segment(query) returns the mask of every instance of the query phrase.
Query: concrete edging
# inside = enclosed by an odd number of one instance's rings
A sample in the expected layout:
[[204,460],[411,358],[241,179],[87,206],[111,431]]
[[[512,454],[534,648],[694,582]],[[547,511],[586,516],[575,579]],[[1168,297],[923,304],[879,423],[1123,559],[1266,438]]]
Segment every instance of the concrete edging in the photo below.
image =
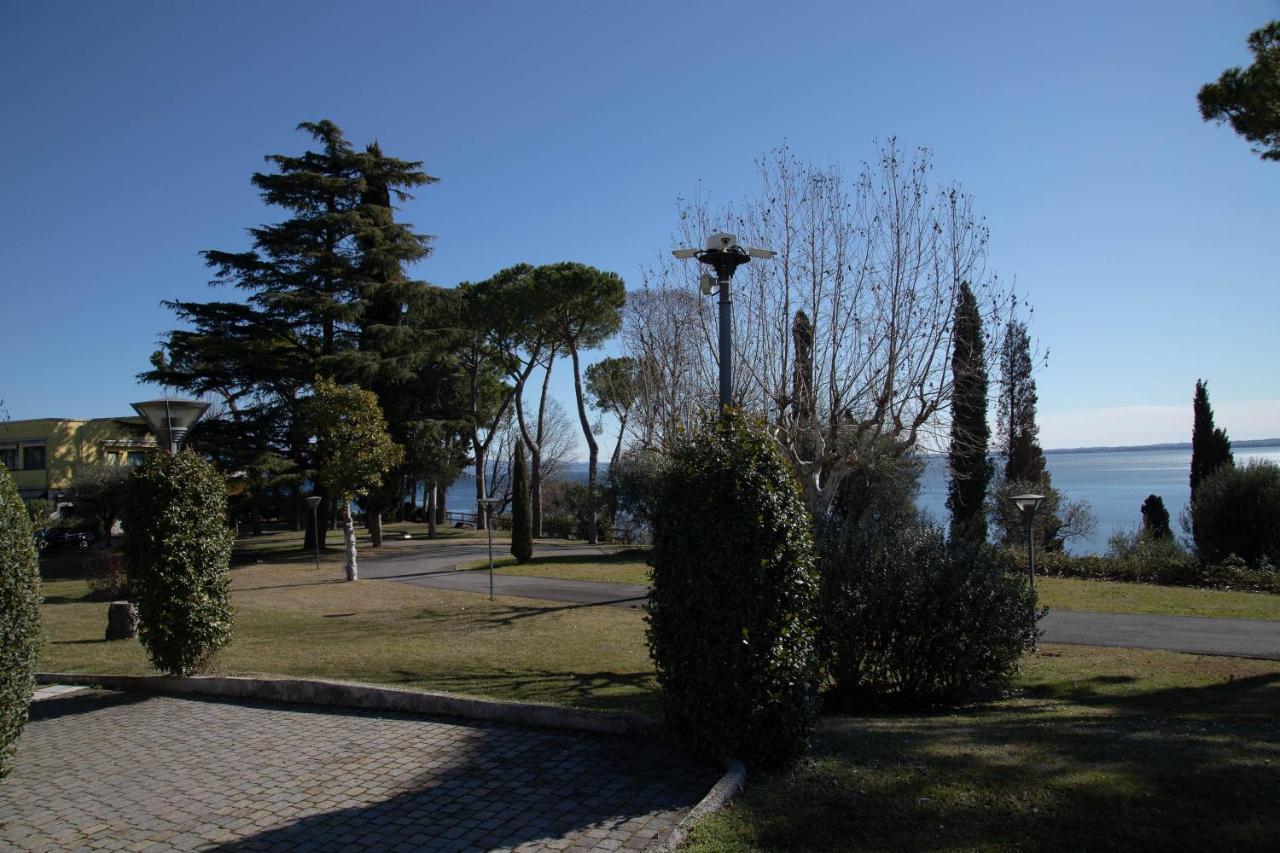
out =
[[652,737],[658,732],[658,724],[650,718],[635,713],[594,711],[539,704],[475,698],[436,692],[427,692],[335,681],[285,678],[262,679],[258,678],[213,676],[128,676],[78,673],[37,673],[36,681],[44,684],[95,685],[111,689],[136,690],[175,694],[193,694],[222,697],[451,716],[477,720],[637,737]]
[[671,853],[679,848],[686,840],[693,826],[700,820],[721,810],[744,786],[746,778],[746,768],[741,760],[733,759],[725,773],[702,800],[669,832],[666,838],[655,842],[646,848],[646,853]]

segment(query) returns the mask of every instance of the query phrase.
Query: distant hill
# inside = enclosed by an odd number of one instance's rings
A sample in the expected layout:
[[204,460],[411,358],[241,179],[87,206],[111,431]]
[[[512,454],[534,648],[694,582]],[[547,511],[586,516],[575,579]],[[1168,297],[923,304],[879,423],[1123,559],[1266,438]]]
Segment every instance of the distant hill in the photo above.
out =
[[[1136,451],[1161,450],[1191,450],[1191,442],[1171,443],[1130,446],[1106,446],[1046,449],[1045,453],[1086,453]],[[1241,440],[1231,440],[1232,449],[1280,445],[1280,438]]]

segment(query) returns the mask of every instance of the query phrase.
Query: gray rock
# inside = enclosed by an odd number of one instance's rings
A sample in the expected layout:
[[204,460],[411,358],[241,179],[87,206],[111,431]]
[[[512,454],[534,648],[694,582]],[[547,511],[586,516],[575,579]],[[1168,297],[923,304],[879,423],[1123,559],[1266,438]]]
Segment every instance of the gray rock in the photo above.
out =
[[135,606],[127,601],[116,601],[110,603],[108,613],[108,623],[105,637],[108,641],[124,639],[130,639],[136,636],[138,618]]

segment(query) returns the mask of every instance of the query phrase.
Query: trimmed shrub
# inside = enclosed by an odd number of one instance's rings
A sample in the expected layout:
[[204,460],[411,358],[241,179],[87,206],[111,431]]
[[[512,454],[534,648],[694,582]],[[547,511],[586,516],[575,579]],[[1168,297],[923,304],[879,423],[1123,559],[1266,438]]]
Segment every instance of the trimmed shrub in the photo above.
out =
[[528,563],[533,554],[533,542],[531,508],[531,497],[523,444],[518,444],[515,450],[513,481],[511,552],[518,563]]
[[822,579],[822,649],[831,684],[827,699],[834,708],[846,711],[872,707],[934,707],[956,703],[978,690],[1002,683],[1015,673],[1021,653],[1030,640],[1033,599],[1024,577],[1015,575],[988,550],[948,546],[940,529],[910,524],[892,530],[877,526],[866,528],[834,522],[825,526],[819,538],[819,566]]
[[1233,555],[1239,557],[1252,569],[1280,564],[1280,466],[1266,461],[1253,461],[1241,467],[1222,466],[1200,482],[1192,509],[1198,556],[1205,563],[1219,563]]
[[0,465],[0,779],[9,774],[14,746],[26,721],[37,663],[39,628],[40,580],[37,555],[28,513],[7,470]]
[[717,760],[736,757],[765,767],[783,765],[805,751],[817,711],[816,605],[817,585],[813,564],[809,518],[791,472],[768,436],[738,415],[705,422],[673,453],[654,512],[653,583],[649,599],[647,639],[660,684],[666,722],[673,736],[701,757]]
[[125,523],[124,561],[130,587],[139,611],[139,637],[155,668],[174,675],[188,675],[205,668],[214,653],[231,639],[231,621],[229,563],[232,538],[226,523],[225,482],[213,467],[186,449],[176,455],[155,454],[130,476]]

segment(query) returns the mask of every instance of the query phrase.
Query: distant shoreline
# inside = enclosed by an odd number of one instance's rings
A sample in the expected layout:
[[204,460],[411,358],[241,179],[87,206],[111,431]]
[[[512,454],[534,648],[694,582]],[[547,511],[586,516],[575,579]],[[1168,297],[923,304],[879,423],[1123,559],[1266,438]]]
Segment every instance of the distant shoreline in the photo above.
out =
[[[1168,450],[1189,450],[1193,447],[1189,441],[1181,443],[1165,443],[1129,446],[1098,446],[1067,448],[1057,448],[1045,449],[1044,453],[1058,453],[1062,454],[1137,451]],[[1241,440],[1231,440],[1231,448],[1247,448],[1263,446],[1280,445],[1280,438],[1271,438],[1267,439]]]

